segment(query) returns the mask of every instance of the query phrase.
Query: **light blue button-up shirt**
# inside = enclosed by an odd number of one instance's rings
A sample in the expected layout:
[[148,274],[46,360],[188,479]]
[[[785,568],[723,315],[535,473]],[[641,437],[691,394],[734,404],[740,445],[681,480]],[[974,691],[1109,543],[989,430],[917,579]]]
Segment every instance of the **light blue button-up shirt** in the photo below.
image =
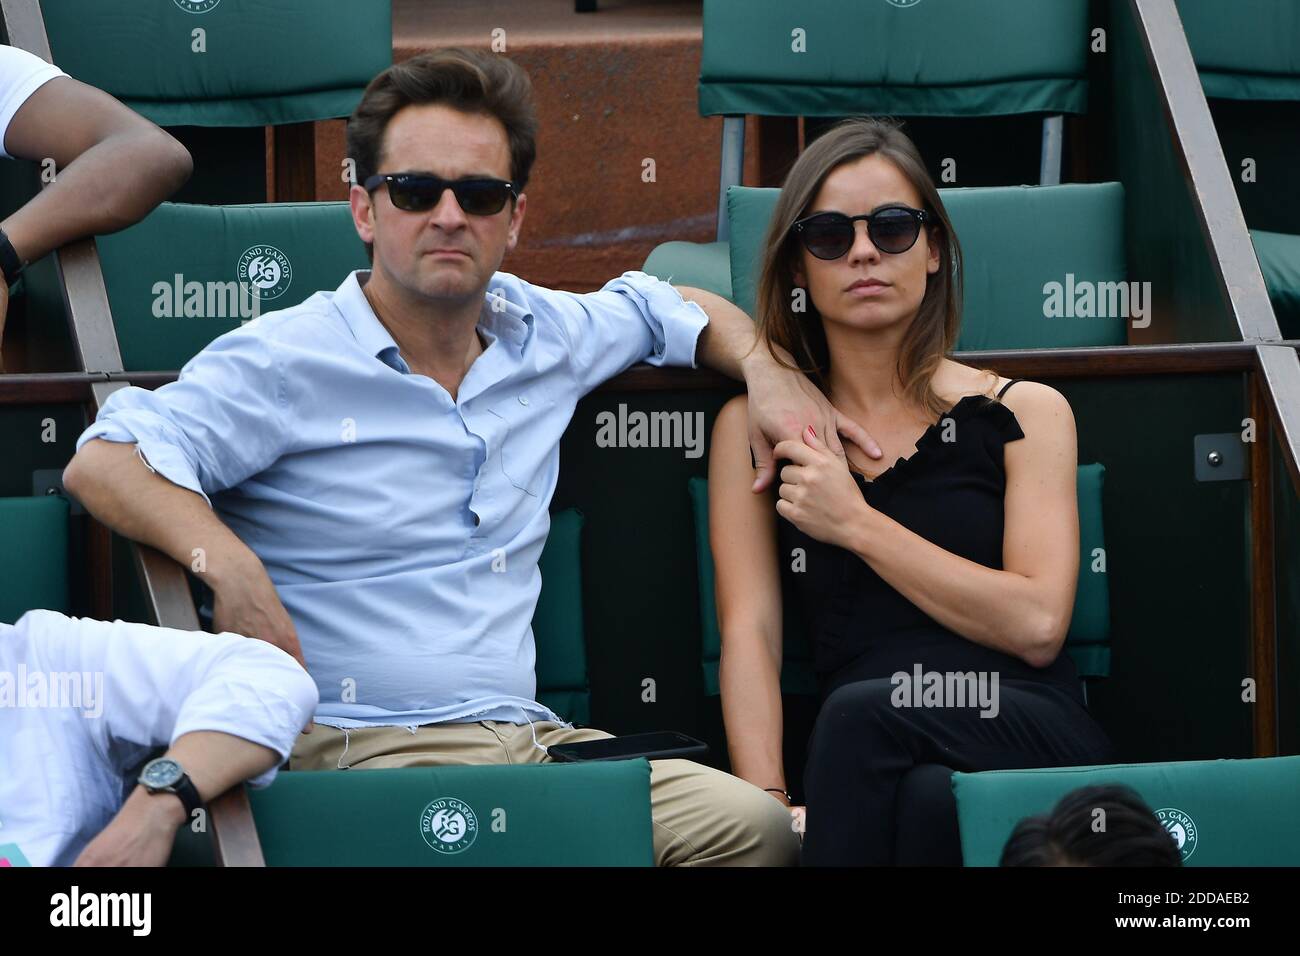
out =
[[455,399],[436,381],[412,372],[361,290],[368,273],[358,272],[333,292],[319,292],[297,307],[266,314],[219,338],[186,364],[177,381],[152,391],[132,386],[113,393],[77,445],[95,438],[136,443],[146,464],[163,477],[206,498],[220,517],[260,558],[295,626],[322,701],[315,720],[332,726],[405,725],[476,719],[559,719],[536,700],[535,653],[531,621],[541,585],[538,561],[549,527],[548,508],[559,472],[559,442],[581,396],[634,363],[694,366],[695,344],[708,316],[664,281],[633,271],[586,295],[543,289],[504,272],[492,276],[478,328],[488,345],[469,368]]

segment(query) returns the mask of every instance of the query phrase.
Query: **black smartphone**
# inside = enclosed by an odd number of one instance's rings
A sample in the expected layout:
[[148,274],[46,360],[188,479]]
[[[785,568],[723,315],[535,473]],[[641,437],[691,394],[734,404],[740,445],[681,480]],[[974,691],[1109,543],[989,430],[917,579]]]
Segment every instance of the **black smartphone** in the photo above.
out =
[[687,735],[677,732],[652,732],[549,746],[547,753],[556,760],[569,762],[586,761],[601,761],[638,758],[655,759],[681,758],[690,759],[701,759],[709,753],[707,744]]

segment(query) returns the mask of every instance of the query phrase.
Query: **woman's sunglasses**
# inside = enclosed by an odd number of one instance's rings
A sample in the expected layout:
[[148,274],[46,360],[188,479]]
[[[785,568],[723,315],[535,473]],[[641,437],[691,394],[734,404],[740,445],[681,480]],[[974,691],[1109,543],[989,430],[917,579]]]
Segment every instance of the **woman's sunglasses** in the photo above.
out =
[[849,251],[855,241],[855,223],[859,220],[866,220],[869,239],[883,253],[900,254],[909,250],[916,242],[923,224],[933,219],[926,211],[903,206],[895,206],[881,209],[869,214],[850,216],[837,212],[824,212],[796,221],[792,227],[808,251],[818,259],[831,260],[839,258]]
[[365,180],[364,187],[369,193],[386,181],[391,202],[398,209],[414,212],[425,212],[437,205],[445,189],[451,189],[462,210],[469,215],[486,216],[500,212],[510,198],[517,196],[514,184],[503,180],[482,178],[476,179],[446,180],[430,174],[406,172],[402,173],[372,175]]

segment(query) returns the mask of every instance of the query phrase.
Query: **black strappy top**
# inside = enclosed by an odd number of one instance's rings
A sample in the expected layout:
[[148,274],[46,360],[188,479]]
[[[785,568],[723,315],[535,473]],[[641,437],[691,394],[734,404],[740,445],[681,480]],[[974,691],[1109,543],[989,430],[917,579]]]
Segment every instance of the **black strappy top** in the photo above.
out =
[[[1074,666],[1064,651],[1048,668],[1038,669],[1010,655],[980,645],[945,628],[905,598],[854,553],[818,542],[778,515],[778,537],[782,551],[783,590],[804,623],[823,697],[844,683],[908,672],[919,663],[924,671],[997,671],[1000,679],[1048,681],[1083,703]],[[996,401],[984,395],[965,396],[922,435],[912,456],[900,459],[872,481],[854,474],[869,505],[941,548],[991,568],[1002,569],[1005,481],[1004,444],[1025,437],[1013,412],[999,401],[1016,379],[1002,388]],[[805,549],[805,570],[795,572],[790,556],[795,548]]]

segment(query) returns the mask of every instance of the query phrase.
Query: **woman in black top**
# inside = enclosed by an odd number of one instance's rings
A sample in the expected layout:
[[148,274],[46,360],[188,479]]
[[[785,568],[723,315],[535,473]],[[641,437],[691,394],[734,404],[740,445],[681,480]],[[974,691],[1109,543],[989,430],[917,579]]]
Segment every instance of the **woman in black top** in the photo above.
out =
[[811,642],[822,699],[805,770],[805,864],[960,863],[951,771],[1089,764],[1111,760],[1110,741],[1087,713],[1072,663],[1062,651],[1072,612],[1079,558],[1074,421],[1066,399],[1046,385],[1010,381],[947,359],[958,335],[961,250],[939,196],[910,140],[889,122],[853,118],[834,127],[808,147],[787,176],[766,239],[756,315],[762,340],[778,358],[806,371],[840,412],[862,424],[884,450],[875,460],[848,442],[838,455],[813,431],[773,449],[783,466],[777,494],[755,495],[743,396],[727,404],[715,425],[710,462],[711,536],[722,637],[722,700],[733,770],[788,804],[782,754],[780,681],[782,598],[793,601]]

